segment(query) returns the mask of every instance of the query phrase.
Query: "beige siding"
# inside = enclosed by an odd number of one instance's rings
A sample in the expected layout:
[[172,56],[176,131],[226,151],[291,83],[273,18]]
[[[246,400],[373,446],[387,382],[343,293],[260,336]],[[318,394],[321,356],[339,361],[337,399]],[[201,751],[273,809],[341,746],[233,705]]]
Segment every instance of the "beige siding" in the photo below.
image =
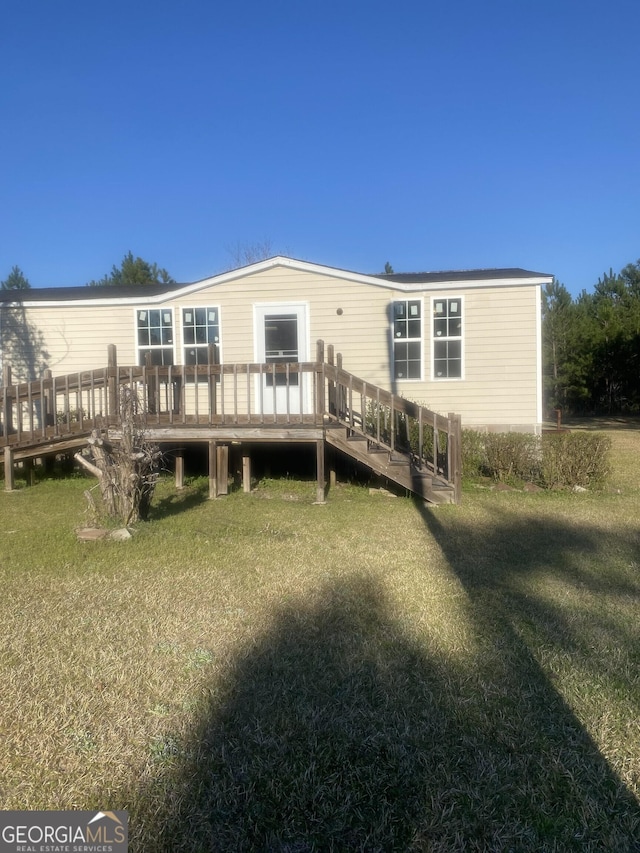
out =
[[44,365],[57,375],[107,366],[107,346],[113,342],[118,348],[119,359],[123,364],[135,361],[134,342],[134,316],[131,306],[61,306],[31,307],[28,312],[29,321],[43,337]]
[[[174,343],[176,364],[184,363],[180,313],[183,307],[216,307],[220,309],[221,357],[226,363],[255,361],[254,305],[302,302],[307,306],[309,358],[314,359],[317,338],[341,351],[345,369],[383,388],[393,388],[390,319],[393,299],[423,298],[424,350],[423,381],[398,382],[394,390],[437,411],[460,413],[466,425],[513,428],[535,427],[538,402],[536,301],[540,295],[537,286],[458,287],[447,291],[412,293],[285,266],[274,267],[234,280],[206,286],[195,292],[170,295],[162,305],[60,305],[29,308],[28,319],[42,336],[46,365],[57,375],[105,366],[108,344],[116,344],[119,364],[137,363],[135,308],[170,307],[174,313]],[[461,380],[432,380],[431,297],[436,296],[463,297],[464,374]]]

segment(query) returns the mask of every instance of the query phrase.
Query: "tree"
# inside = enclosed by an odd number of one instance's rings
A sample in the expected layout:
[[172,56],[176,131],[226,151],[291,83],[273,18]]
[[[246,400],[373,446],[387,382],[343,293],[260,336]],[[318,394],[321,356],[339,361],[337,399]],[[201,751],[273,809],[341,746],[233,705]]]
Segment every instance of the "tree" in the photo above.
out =
[[249,265],[273,257],[277,254],[270,239],[267,239],[249,244],[241,242],[226,247],[227,252],[231,255],[233,262],[231,269]]
[[568,402],[569,368],[570,339],[573,321],[572,298],[564,285],[554,279],[551,284],[546,285],[542,293],[544,386],[548,408],[566,407]]
[[[119,520],[125,527],[147,517],[157,481],[161,455],[159,447],[146,440],[143,423],[144,414],[139,396],[128,385],[121,389],[119,414],[120,424],[120,440],[116,442],[109,438],[108,432],[93,430],[89,440],[90,458],[80,453],[75,454],[76,460],[98,478],[103,509],[109,517]],[[95,516],[100,515],[90,490],[85,495]]]
[[549,407],[561,406],[569,411],[594,413],[637,412],[640,408],[640,261],[624,267],[619,274],[610,270],[599,278],[592,292],[584,291],[573,301],[563,285],[555,281],[543,290],[543,366],[546,398]]
[[18,266],[13,266],[10,273],[6,279],[0,283],[0,289],[5,290],[21,290],[28,289],[31,287],[30,283]]
[[111,273],[98,280],[89,281],[88,286],[131,285],[140,285],[173,284],[174,280],[164,268],[159,268],[156,263],[151,264],[139,257],[135,258],[130,250],[124,257],[120,267],[113,265]]
[[390,275],[389,274],[394,274],[394,269],[388,260],[385,264],[384,270],[384,274]]
[[638,346],[640,339],[640,267],[630,264],[619,274],[614,274],[612,270],[599,279],[586,305],[592,325],[593,372],[590,380],[595,406],[609,412],[637,409],[640,402],[640,389],[638,383]]

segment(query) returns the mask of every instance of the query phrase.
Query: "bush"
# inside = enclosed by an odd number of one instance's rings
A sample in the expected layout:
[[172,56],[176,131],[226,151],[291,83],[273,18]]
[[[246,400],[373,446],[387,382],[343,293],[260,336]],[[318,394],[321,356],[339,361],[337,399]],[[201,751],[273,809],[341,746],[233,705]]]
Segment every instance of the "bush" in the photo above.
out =
[[487,467],[485,448],[485,435],[473,429],[462,429],[462,473],[464,478],[468,479],[479,478],[485,474]]
[[543,460],[543,476],[546,487],[559,488],[579,486],[584,487],[598,487],[603,485],[610,472],[609,456],[612,443],[608,437],[586,432],[565,432],[561,433],[548,433],[542,436]]
[[484,475],[499,481],[523,481],[535,482],[547,488],[601,487],[607,479],[610,469],[609,455],[611,443],[609,438],[597,434],[581,432],[548,433],[541,436],[518,433],[482,433],[472,430],[463,430],[462,441],[462,459],[463,477],[472,479]]
[[532,434],[518,433],[489,433],[484,436],[486,463],[490,476],[499,481],[506,481],[521,480],[539,482],[541,478],[541,453],[540,438]]

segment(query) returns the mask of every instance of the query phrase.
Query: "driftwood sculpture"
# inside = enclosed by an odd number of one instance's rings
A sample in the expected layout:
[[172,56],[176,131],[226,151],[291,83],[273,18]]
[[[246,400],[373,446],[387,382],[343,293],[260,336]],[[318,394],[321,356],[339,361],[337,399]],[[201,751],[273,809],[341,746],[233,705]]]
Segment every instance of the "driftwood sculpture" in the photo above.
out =
[[[133,390],[126,386],[121,390],[120,405],[121,433],[118,440],[111,440],[107,431],[93,430],[88,442],[90,454],[76,453],[75,458],[79,464],[98,478],[103,510],[108,516],[119,520],[126,526],[147,517],[158,476],[161,454],[157,445],[150,444],[145,438],[138,397]],[[93,510],[97,510],[91,492],[87,490],[86,495]]]

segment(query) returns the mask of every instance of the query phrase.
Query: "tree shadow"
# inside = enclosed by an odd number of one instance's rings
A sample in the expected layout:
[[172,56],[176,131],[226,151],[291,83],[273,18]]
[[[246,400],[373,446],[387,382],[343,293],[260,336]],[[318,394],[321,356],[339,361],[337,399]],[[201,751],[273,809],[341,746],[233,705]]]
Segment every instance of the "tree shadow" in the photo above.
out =
[[[632,717],[640,718],[640,696],[634,687],[640,656],[640,622],[632,620],[625,624],[609,615],[616,601],[637,614],[640,603],[640,575],[635,581],[625,569],[616,576],[610,567],[611,547],[615,548],[618,561],[632,567],[637,559],[640,534],[630,529],[626,537],[604,538],[599,530],[557,519],[524,517],[522,513],[492,506],[490,522],[483,525],[462,519],[459,514],[439,515],[417,499],[415,506],[471,600],[475,629],[496,644],[516,651],[521,664],[508,675],[509,690],[516,690],[522,672],[535,673],[535,681],[548,692],[550,703],[565,704],[529,648],[527,637],[535,637],[535,644],[549,656],[558,655],[570,660],[576,676],[585,672],[591,682],[624,697]],[[577,732],[599,767],[589,797],[610,810],[612,823],[619,816],[628,829],[616,837],[605,834],[589,836],[591,845],[580,849],[617,850],[640,850],[640,808],[638,801],[600,755],[597,747],[573,713],[566,709]],[[564,598],[557,593],[545,596],[544,589],[548,583],[562,585]],[[570,736],[561,747],[579,757],[574,740]],[[605,552],[610,564],[605,576],[600,569]],[[607,800],[614,789],[620,798],[616,807]],[[575,816],[588,814],[576,802]],[[569,815],[572,803],[564,802]]]
[[2,341],[5,363],[10,365],[14,374],[13,381],[23,382],[32,381],[41,377],[48,365],[49,354],[46,349],[43,333],[27,318],[26,310],[19,297],[12,293],[10,297],[7,292],[2,313]]
[[[169,759],[133,798],[138,804],[131,812],[131,850],[168,851],[343,851],[634,850],[639,813],[637,804],[614,775],[587,734],[509,625],[496,633],[495,621],[470,603],[475,632],[490,630],[491,660],[469,654],[458,661],[443,658],[408,633],[395,616],[377,581],[355,574],[317,591],[313,599],[278,608],[270,630],[239,655],[223,683],[211,684],[209,702],[195,730],[172,748]],[[518,667],[500,667],[500,644],[514,643]]]
[[[557,648],[569,653],[578,652],[583,645],[582,622],[573,618],[569,608],[558,603],[557,596],[544,596],[532,592],[531,578],[542,572],[580,597],[589,596],[591,603],[608,596],[631,602],[636,609],[640,606],[640,574],[634,582],[627,571],[614,578],[610,568],[604,576],[601,570],[601,555],[615,549],[621,562],[631,566],[637,561],[640,542],[640,532],[630,530],[626,536],[604,540],[601,531],[557,519],[533,517],[492,505],[490,523],[483,525],[452,515],[446,521],[421,501],[415,500],[417,510],[473,602],[479,616],[485,608],[494,622],[497,616],[504,625],[515,626],[531,620]],[[600,611],[588,613],[591,623],[598,625],[604,646],[640,647],[640,622],[632,622],[625,627],[608,619],[609,608],[603,607]],[[596,654],[589,657],[600,672],[611,672],[615,666],[615,661],[598,662]]]
[[615,430],[618,431],[636,431],[640,429],[640,418],[636,415],[612,415],[610,416],[592,416],[588,417],[570,416],[563,420],[562,426],[573,430],[578,429],[590,431]]
[[205,503],[208,499],[208,484],[204,483],[200,483],[195,486],[181,492],[173,492],[159,499],[154,499],[151,505],[149,516],[151,520],[156,520],[165,519],[188,511],[195,507]]

